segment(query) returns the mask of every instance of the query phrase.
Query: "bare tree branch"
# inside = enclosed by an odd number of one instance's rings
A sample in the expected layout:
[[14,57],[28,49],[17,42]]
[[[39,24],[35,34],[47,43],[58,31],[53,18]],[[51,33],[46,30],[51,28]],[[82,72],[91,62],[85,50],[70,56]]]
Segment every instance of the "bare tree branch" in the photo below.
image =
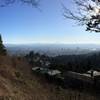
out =
[[67,8],[63,5],[64,11],[64,16],[65,18],[74,20],[78,22],[80,26],[81,25],[85,25],[86,27],[86,31],[91,31],[100,32],[100,0],[73,0],[76,6],[76,8],[77,14],[76,12],[71,10]]
[[18,1],[24,3],[24,4],[28,4],[32,6],[37,7],[39,3],[40,0],[0,0],[0,7],[5,7],[9,5],[13,4]]

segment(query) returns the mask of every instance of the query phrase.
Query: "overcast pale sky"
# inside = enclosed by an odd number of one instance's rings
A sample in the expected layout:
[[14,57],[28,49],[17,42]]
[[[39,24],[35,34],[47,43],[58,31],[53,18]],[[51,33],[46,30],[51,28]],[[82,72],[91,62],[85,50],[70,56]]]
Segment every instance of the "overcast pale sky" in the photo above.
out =
[[66,20],[63,15],[63,10],[61,4],[62,1],[68,8],[73,9],[73,6],[70,0],[41,0],[39,8],[42,10],[41,12],[37,9],[30,6],[23,5],[19,4],[15,4],[4,8],[0,8],[0,32],[2,35],[4,43],[20,44],[33,43],[100,43],[100,34],[98,33],[93,33],[87,32],[85,31],[85,27],[83,27],[75,25],[75,23],[69,20]]

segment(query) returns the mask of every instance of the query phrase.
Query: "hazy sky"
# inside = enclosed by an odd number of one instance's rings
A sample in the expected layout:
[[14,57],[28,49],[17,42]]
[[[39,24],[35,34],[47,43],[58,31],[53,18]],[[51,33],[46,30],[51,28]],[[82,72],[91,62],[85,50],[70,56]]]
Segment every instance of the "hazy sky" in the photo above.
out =
[[[63,15],[63,10],[61,4],[61,0],[41,0],[39,8],[42,10],[41,12],[37,9],[30,6],[23,5],[19,4],[15,4],[11,6],[9,6],[5,8],[0,8],[0,31],[2,35],[4,43],[13,43],[17,44],[33,43],[100,43],[100,34],[98,33],[94,33],[86,32],[84,27],[79,26],[79,27],[69,20],[66,20]],[[62,0],[63,3],[68,7],[72,9],[73,9],[73,7],[71,3],[69,1],[71,0]]]

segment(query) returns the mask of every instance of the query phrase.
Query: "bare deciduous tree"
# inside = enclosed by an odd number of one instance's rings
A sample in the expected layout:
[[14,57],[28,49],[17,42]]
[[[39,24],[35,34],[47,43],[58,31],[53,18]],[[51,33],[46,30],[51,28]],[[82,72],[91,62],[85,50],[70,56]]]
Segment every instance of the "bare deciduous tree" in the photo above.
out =
[[76,7],[76,10],[73,11],[69,9],[65,6],[63,4],[64,10],[64,15],[67,19],[71,19],[76,21],[80,24],[78,25],[83,25],[81,26],[85,25],[86,27],[86,31],[91,31],[100,32],[100,0],[73,0]]
[[0,0],[0,7],[5,7],[11,4],[14,4],[15,2],[19,2],[30,5],[36,7],[38,6],[40,0]]

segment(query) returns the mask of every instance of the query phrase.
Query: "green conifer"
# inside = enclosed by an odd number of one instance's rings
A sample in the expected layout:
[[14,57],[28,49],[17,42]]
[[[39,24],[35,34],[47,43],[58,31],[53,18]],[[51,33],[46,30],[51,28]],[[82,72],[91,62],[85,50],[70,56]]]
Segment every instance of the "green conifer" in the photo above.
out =
[[7,53],[5,46],[3,45],[2,36],[0,34],[0,55],[6,55]]

